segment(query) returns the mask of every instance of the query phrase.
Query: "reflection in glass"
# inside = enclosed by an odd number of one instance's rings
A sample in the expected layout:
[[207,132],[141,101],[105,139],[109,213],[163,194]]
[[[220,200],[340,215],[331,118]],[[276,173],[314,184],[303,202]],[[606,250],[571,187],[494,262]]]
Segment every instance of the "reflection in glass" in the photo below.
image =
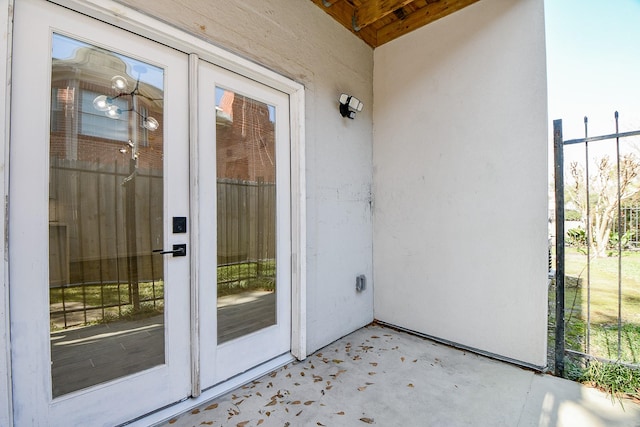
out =
[[164,344],[164,297],[163,258],[151,252],[163,245],[163,70],[158,68],[54,33],[52,56],[49,210],[49,279],[52,392],[55,397],[165,363]]
[[218,255],[217,286],[218,344],[276,324],[276,257],[275,108],[271,106],[222,88],[216,88],[217,208],[217,251]]

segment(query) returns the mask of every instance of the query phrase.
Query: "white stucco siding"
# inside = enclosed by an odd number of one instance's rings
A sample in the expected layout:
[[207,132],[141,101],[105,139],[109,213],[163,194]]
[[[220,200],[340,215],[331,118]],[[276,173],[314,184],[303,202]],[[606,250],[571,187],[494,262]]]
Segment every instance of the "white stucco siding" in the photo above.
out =
[[379,320],[540,367],[546,365],[547,261],[547,123],[543,0],[485,0],[374,50],[374,91],[376,102],[374,114],[374,277],[376,285],[374,315]]
[[[306,98],[305,138],[306,150],[307,252],[307,351],[311,352],[373,320],[373,290],[371,286],[363,293],[355,293],[356,275],[365,274],[371,284],[372,272],[372,227],[369,197],[372,180],[372,108],[373,50],[333,20],[310,1],[295,2],[295,8],[290,0],[249,0],[238,2],[199,0],[127,0],[122,2],[273,70],[304,85]],[[365,107],[355,120],[343,119],[338,112],[338,98],[342,91],[354,95],[364,102]]]

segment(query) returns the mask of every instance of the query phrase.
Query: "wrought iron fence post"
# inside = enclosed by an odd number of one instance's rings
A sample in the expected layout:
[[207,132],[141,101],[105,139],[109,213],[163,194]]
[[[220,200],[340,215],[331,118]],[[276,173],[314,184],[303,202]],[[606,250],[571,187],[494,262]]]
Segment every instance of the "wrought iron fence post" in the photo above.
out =
[[564,220],[565,216],[564,211],[564,172],[563,167],[564,163],[562,125],[562,120],[558,119],[553,121],[554,137],[554,163],[555,201],[556,239],[556,272],[555,276],[556,294],[556,315],[555,338],[555,376],[563,377],[564,370],[565,336],[565,323],[564,319],[565,307],[565,293],[564,284],[565,274],[564,269],[565,261]]

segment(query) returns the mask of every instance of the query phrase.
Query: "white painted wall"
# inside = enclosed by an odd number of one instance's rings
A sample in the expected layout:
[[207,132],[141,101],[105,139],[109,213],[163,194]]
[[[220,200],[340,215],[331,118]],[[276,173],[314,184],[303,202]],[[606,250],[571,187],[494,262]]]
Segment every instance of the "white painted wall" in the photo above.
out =
[[376,49],[374,56],[374,249],[375,317],[380,320],[466,346],[538,366],[546,365],[547,262],[547,138],[546,73],[543,0],[485,0]]
[[[311,1],[298,1],[293,8],[290,0],[247,0],[240,2],[217,0],[121,0],[126,4],[269,68],[305,85],[306,109],[307,275],[307,351],[311,352],[368,323],[373,319],[373,291],[371,286],[359,295],[355,290],[356,275],[365,274],[371,283],[372,275],[372,224],[369,198],[372,179],[372,110],[373,50],[331,19]],[[343,119],[338,112],[338,96],[343,92],[353,94],[364,102],[365,107],[355,120]]]

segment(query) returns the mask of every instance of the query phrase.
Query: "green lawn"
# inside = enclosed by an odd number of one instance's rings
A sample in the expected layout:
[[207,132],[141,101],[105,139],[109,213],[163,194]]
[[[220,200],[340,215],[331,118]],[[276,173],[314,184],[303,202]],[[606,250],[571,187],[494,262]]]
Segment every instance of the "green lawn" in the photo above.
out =
[[[615,360],[618,360],[618,297],[619,293],[618,276],[618,257],[592,259],[590,270],[590,286],[587,286],[587,256],[574,248],[566,248],[565,318],[566,322],[566,348],[583,352],[587,352],[587,319],[590,319],[589,355]],[[640,252],[625,252],[622,257],[622,274],[621,287],[622,291],[621,310],[622,327],[620,333],[621,361],[629,363],[640,363]],[[590,310],[587,302],[590,297]]]

